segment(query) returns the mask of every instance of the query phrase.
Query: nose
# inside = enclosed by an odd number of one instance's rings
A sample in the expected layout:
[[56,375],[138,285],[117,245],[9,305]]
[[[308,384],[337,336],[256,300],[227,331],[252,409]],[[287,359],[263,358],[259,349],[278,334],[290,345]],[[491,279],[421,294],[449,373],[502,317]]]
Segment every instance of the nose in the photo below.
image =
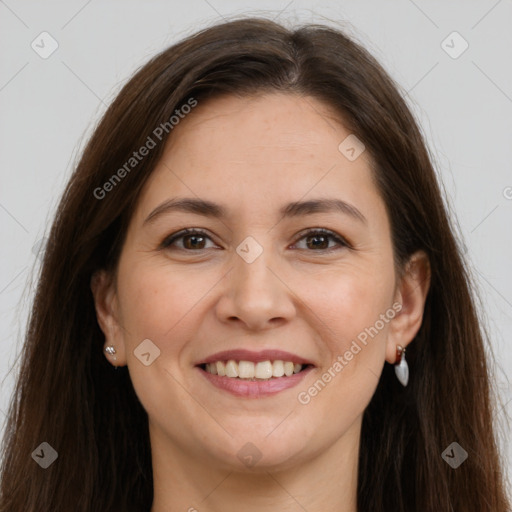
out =
[[284,275],[275,261],[271,261],[268,250],[264,250],[262,254],[255,260],[249,263],[235,253],[231,270],[225,275],[221,297],[216,305],[216,313],[219,320],[225,323],[237,323],[241,325],[247,330],[253,331],[264,330],[282,325],[290,321],[296,313],[292,290]]

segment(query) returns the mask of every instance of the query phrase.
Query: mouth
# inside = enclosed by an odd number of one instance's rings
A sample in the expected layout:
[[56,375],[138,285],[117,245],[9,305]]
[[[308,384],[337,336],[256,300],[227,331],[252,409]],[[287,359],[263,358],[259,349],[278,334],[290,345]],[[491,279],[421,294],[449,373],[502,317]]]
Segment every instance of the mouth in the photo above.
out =
[[267,381],[273,379],[292,376],[312,367],[312,365],[304,365],[290,361],[276,360],[272,361],[268,360],[255,363],[256,362],[243,360],[237,361],[232,359],[225,361],[217,361],[198,365],[202,370],[212,375],[234,379],[250,381]]
[[282,351],[272,351],[252,352],[245,350],[237,350],[215,354],[195,365],[208,382],[218,388],[238,397],[258,398],[275,394],[295,386],[315,367],[312,363],[298,356]]

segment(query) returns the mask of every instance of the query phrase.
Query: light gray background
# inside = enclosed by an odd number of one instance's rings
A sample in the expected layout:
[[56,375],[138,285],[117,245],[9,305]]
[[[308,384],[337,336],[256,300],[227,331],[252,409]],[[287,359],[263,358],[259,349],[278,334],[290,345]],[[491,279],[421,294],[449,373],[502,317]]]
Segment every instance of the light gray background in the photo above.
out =
[[[326,1],[236,1],[219,0],[157,1],[121,1],[103,0],[48,2],[0,0],[0,39],[2,50],[0,66],[0,224],[1,233],[0,306],[0,420],[2,424],[14,382],[12,369],[20,347],[39,262],[36,246],[49,229],[54,209],[88,135],[105,108],[133,72],[161,49],[214,21],[245,14],[261,15],[288,23],[317,22],[337,25],[368,47],[403,88],[429,142],[435,165],[445,186],[448,203],[467,249],[467,255],[476,278],[496,360],[496,380],[501,396],[495,412],[501,424],[500,443],[502,454],[512,469],[509,425],[505,421],[512,409],[512,386],[508,377],[512,368],[511,336],[512,332],[512,30],[512,0],[486,1]],[[44,30],[58,42],[59,48],[45,60],[30,47]],[[451,33],[456,30],[470,47],[455,59],[443,49],[442,42],[457,54],[465,44]]]

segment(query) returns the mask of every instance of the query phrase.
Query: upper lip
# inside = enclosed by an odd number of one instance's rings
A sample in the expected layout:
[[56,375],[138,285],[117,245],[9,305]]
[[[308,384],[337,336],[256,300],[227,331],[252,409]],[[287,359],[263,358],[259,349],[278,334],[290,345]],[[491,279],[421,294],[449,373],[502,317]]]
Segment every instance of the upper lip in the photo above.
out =
[[270,349],[259,351],[250,351],[246,349],[236,349],[232,350],[228,350],[215,353],[196,363],[196,366],[213,362],[233,360],[238,361],[250,361],[255,363],[269,360],[274,361],[279,360],[292,362],[296,364],[308,365],[314,365],[311,361],[292,353],[275,349]]

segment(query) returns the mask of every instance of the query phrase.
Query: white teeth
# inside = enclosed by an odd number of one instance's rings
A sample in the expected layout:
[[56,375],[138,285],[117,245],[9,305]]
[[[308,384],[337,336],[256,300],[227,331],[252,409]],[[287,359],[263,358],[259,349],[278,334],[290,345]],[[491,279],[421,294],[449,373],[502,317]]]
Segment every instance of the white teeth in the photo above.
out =
[[239,376],[238,367],[237,363],[233,360],[229,360],[226,364],[225,370],[226,372],[226,376],[232,378],[237,377]]
[[261,379],[269,379],[272,377],[273,373],[273,366],[271,362],[269,361],[265,361],[263,362],[257,362],[255,370],[254,377]]
[[255,365],[253,362],[245,361],[240,361],[238,364],[238,376],[241,378],[254,378],[255,374]]
[[211,363],[211,365],[215,364],[217,372],[219,376],[225,376],[226,374],[225,370],[225,366],[224,362],[220,361],[215,362],[217,363]]
[[280,377],[284,376],[284,362],[281,360],[276,360],[273,364],[273,374],[272,372],[273,377]]
[[302,364],[295,363],[288,361],[277,360],[273,362],[269,360],[256,363],[249,361],[240,361],[230,360],[226,362],[220,361],[205,364],[205,370],[211,374],[233,378],[248,379],[253,380],[257,379],[264,380],[286,376],[290,376],[301,371],[304,368]]

